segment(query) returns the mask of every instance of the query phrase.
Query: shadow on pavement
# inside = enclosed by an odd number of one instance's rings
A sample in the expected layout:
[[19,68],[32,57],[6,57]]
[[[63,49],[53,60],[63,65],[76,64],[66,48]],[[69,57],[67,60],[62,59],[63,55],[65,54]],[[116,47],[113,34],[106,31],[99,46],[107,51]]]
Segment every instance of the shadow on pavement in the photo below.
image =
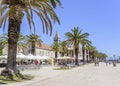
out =
[[5,84],[7,83],[0,82],[0,86],[1,84]]

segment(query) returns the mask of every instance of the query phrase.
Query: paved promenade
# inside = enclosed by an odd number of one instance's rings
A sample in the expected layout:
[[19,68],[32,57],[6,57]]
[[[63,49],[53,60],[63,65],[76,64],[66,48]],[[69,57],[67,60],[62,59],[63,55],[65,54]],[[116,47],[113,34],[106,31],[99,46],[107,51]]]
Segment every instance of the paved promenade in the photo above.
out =
[[106,65],[105,63],[100,63],[100,65],[99,66],[95,66],[92,64],[86,65],[81,67],[77,67],[70,70],[53,70],[53,67],[43,67],[42,69],[38,70],[34,71],[36,70],[29,70],[31,71],[26,70],[21,73],[27,74],[30,74],[35,76],[35,78],[33,80],[24,82],[17,83],[6,85],[0,85],[1,86],[120,86],[120,64],[117,64],[116,68],[115,66],[114,68],[112,64],[107,66]]

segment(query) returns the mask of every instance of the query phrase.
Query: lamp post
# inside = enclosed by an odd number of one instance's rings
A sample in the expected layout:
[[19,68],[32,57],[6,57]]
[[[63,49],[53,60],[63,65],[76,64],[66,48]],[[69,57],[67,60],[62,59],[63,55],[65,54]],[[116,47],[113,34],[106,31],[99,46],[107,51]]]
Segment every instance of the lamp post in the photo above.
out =
[[115,55],[116,57],[115,53],[113,55],[115,61]]
[[115,56],[116,56],[114,52],[113,57],[114,57],[113,64],[114,68],[116,65]]

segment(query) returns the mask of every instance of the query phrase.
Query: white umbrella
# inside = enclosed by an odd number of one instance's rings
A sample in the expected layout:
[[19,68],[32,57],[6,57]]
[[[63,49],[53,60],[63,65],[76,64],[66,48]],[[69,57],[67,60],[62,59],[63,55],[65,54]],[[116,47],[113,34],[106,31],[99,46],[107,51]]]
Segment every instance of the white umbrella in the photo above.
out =
[[0,56],[0,59],[7,59],[7,55],[2,55],[4,56]]
[[44,59],[43,57],[39,56],[40,55],[35,56],[31,54],[29,54],[28,56],[28,60],[29,59],[37,60],[35,59],[39,60]]
[[72,59],[70,57],[66,56],[62,57],[58,57],[57,59]]
[[52,59],[47,56],[42,56],[41,59]]
[[21,53],[19,53],[16,55],[17,59],[25,59],[29,56],[27,56]]
[[34,59],[34,56],[32,54],[28,54],[27,57],[27,59]]
[[[27,56],[21,53],[18,53],[16,56],[17,59],[26,59],[27,57]],[[7,59],[7,55],[2,55],[4,56],[0,56],[1,59]]]
[[41,56],[37,55],[34,57],[39,60],[43,59],[42,58]]

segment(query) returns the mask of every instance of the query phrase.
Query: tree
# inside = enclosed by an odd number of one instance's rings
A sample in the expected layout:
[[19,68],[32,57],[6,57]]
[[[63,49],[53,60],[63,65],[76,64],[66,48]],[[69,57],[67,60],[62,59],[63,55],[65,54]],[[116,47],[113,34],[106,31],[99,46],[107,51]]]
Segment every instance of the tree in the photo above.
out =
[[35,55],[36,52],[35,51],[36,44],[42,45],[41,44],[42,40],[41,40],[39,35],[31,34],[32,35],[27,35],[26,38],[27,45],[29,45],[31,54]]
[[76,56],[75,60],[75,64],[78,65],[78,57],[79,49],[79,45],[81,41],[81,37],[82,39],[81,34],[81,29],[80,31],[78,27],[76,28],[75,26],[71,31],[71,32],[64,33],[66,34],[64,35],[68,38],[67,39],[65,42],[70,45],[73,45],[74,46],[75,56]]
[[8,46],[8,40],[7,42],[8,39],[7,34],[2,34],[4,35],[0,36],[0,55],[4,54],[3,53],[3,49],[7,44]]
[[93,45],[89,44],[91,45],[87,45],[86,44],[85,49],[87,53],[87,62],[90,62],[91,57],[90,59],[90,54],[91,46]]
[[3,47],[1,41],[0,44],[0,57],[3,53]]
[[65,54],[68,54],[68,47],[66,42],[64,40],[61,44],[61,52],[63,57]]
[[89,52],[89,60],[92,62],[94,59],[94,52],[96,49],[97,48],[91,45],[87,45],[86,48]]
[[60,47],[61,47],[60,43],[56,42],[55,42],[52,47],[52,50],[56,51],[55,52],[55,59],[58,58],[58,52],[60,51]]
[[20,34],[19,37],[17,44],[17,50],[21,51],[22,50],[23,51],[26,47],[27,49],[27,46],[25,42],[26,38],[24,35]]
[[99,52],[98,55],[98,57],[100,61],[104,61],[107,56],[105,53]]
[[3,52],[1,48],[0,49],[0,56],[3,55]]
[[55,21],[53,22],[57,22],[60,23],[60,22],[55,12],[54,13],[54,8],[52,7],[56,7],[58,4],[61,5],[59,1],[60,0],[1,0],[1,6],[0,11],[2,16],[0,20],[0,28],[2,25],[4,30],[5,29],[5,25],[7,20],[8,20],[8,55],[7,64],[7,68],[12,70],[14,72],[12,73],[17,73],[18,71],[16,67],[16,58],[17,48],[17,44],[20,32],[20,28],[24,14],[26,14],[26,16],[31,30],[33,26],[34,28],[34,32],[35,30],[35,23],[33,19],[33,14],[36,13],[40,19],[42,23],[43,28],[43,32],[45,32],[45,29],[47,34],[49,29],[50,31],[50,35],[52,32],[52,26],[51,19]]
[[86,46],[90,46],[91,45],[91,41],[90,41],[87,39],[89,35],[89,33],[85,33],[81,34],[81,42],[80,42],[82,46],[82,53],[83,57],[82,55],[83,59],[83,64],[85,64],[85,50]]
[[[17,50],[21,51],[22,50],[25,48],[26,48],[25,39],[25,35],[24,37],[21,33],[19,36],[19,38],[17,44]],[[2,49],[6,47],[7,45],[8,47],[8,35],[6,34],[2,34],[4,35],[0,36],[0,41],[2,48]]]
[[6,34],[4,34],[0,36],[0,43],[3,49],[5,46],[8,46],[8,35]]

